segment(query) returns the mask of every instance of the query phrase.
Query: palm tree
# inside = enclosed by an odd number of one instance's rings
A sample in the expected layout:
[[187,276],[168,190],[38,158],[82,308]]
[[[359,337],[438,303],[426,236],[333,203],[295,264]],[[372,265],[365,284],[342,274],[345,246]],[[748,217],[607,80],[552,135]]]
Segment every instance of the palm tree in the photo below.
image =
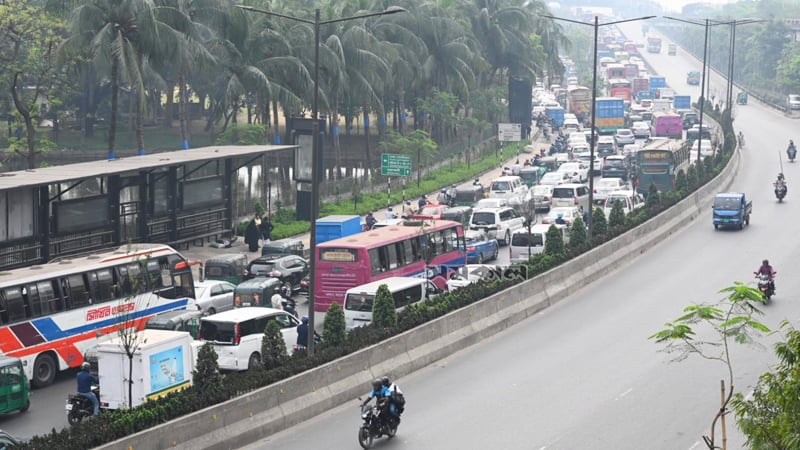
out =
[[[154,15],[154,4],[148,0],[92,0],[77,7],[73,12],[70,22],[71,34],[60,48],[67,56],[80,54],[84,48],[89,50],[92,63],[99,68],[108,68],[110,73],[111,97],[111,114],[109,126],[108,149],[109,160],[115,158],[115,146],[119,100],[120,82],[126,82],[136,92],[137,116],[140,116],[144,99],[143,70],[145,52],[151,50],[159,40],[158,33],[164,30],[157,21]],[[139,148],[143,149],[143,139],[139,136]]]

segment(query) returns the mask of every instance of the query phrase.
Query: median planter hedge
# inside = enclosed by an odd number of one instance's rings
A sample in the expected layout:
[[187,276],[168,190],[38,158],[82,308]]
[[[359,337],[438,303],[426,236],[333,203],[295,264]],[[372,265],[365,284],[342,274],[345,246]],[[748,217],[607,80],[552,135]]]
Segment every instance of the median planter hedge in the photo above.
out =
[[[83,450],[101,445],[260,388],[331,361],[413,328],[506,289],[521,281],[511,279],[470,285],[453,292],[447,292],[433,299],[410,305],[397,315],[396,323],[381,327],[372,325],[357,328],[341,340],[341,308],[332,308],[330,322],[326,319],[326,334],[337,336],[338,346],[323,342],[312,357],[301,354],[286,359],[281,366],[267,370],[263,368],[244,372],[219,375],[212,366],[202,368],[209,380],[194,379],[195,386],[129,410],[112,411],[72,428],[67,428],[41,436],[35,436],[28,442],[21,445],[20,449],[38,449]],[[659,195],[659,200],[625,217],[624,223],[607,228],[603,234],[593,234],[595,246],[649,220],[692,192],[688,187],[684,190]],[[528,278],[532,278],[549,270],[581,253],[580,248],[562,246],[558,253],[543,253],[535,255],[525,264]],[[723,150],[718,158],[713,158],[711,170],[704,170],[703,183],[719,172],[732,154]],[[196,386],[213,387],[215,395],[200,391]],[[601,209],[595,218],[604,217]],[[732,127],[728,122],[723,128]],[[590,248],[587,241],[585,249]]]

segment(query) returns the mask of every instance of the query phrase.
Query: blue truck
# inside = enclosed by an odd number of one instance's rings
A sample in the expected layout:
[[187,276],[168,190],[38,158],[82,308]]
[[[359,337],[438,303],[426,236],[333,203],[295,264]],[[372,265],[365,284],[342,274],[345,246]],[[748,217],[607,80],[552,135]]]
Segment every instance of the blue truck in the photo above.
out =
[[745,225],[749,225],[750,217],[752,210],[752,201],[747,200],[744,193],[739,193],[732,192],[728,193],[720,193],[716,195],[712,208],[713,212],[713,223],[716,230],[722,227],[735,227],[741,230]]
[[321,243],[362,232],[361,219],[359,215],[332,215],[317,219],[316,224],[316,243]]
[[552,120],[554,127],[560,128],[564,123],[565,115],[564,117],[565,112],[563,108],[559,107],[546,107],[545,111],[545,115]]

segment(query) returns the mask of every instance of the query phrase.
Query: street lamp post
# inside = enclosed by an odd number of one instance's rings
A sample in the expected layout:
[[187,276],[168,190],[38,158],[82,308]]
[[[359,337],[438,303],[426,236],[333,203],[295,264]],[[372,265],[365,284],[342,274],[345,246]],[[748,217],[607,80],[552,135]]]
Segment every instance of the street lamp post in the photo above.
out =
[[728,22],[731,26],[730,41],[730,51],[729,56],[727,93],[726,102],[727,105],[732,106],[733,104],[734,69],[734,62],[736,31],[736,26],[754,23],[766,22],[765,20],[751,19],[745,19],[741,20],[735,20]]
[[310,280],[308,292],[309,318],[309,338],[307,342],[307,355],[313,355],[315,347],[314,337],[315,317],[315,296],[316,222],[319,210],[319,193],[318,166],[320,162],[319,147],[319,69],[320,29],[321,25],[329,24],[363,18],[393,14],[407,11],[403,8],[394,6],[382,11],[341,18],[320,21],[320,8],[315,9],[314,20],[305,19],[243,5],[235,5],[245,10],[283,18],[313,25],[314,37],[313,98],[312,107],[312,138],[311,197],[310,220],[310,246],[311,255],[309,263],[309,276]]
[[592,222],[594,203],[593,189],[595,145],[597,140],[596,123],[597,76],[598,30],[600,26],[608,26],[628,22],[646,20],[656,16],[646,16],[599,24],[598,16],[594,16],[594,22],[592,23],[546,15],[542,15],[542,17],[588,26],[592,26],[594,31],[594,45],[592,89],[591,125],[589,181],[589,204],[588,219],[586,223],[587,229],[587,234],[590,242],[592,238]]
[[[705,99],[706,83],[707,61],[708,39],[709,26],[729,24],[736,22],[723,22],[715,21],[711,24],[711,20],[706,18],[703,22],[700,22],[665,16],[666,19],[682,22],[695,25],[701,25],[705,27],[703,53],[703,65],[701,83],[701,92],[699,102],[700,106],[699,117],[699,124],[698,147],[696,163],[697,165],[701,164],[701,154],[703,134],[703,126]],[[731,61],[733,57],[732,48],[731,50]],[[709,76],[709,92],[710,90],[710,74]],[[731,83],[730,76],[728,82]],[[726,87],[727,92],[730,88]]]

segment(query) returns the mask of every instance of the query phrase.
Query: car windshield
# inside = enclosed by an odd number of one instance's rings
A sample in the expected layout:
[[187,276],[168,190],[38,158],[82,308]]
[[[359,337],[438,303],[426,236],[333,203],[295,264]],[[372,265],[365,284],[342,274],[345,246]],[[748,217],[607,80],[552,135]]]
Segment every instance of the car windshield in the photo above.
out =
[[740,205],[740,201],[738,198],[726,197],[715,198],[714,205],[714,209],[729,210],[733,210],[738,209]]
[[538,246],[543,246],[543,241],[541,233],[515,233],[512,238],[511,246],[519,247]]
[[474,212],[472,218],[471,223],[474,225],[489,225],[495,223],[495,214],[492,212]]
[[618,130],[617,133],[618,136],[627,136],[631,135],[631,131],[629,130]]
[[491,190],[500,191],[510,190],[509,189],[509,182],[505,181],[496,181],[492,183]]
[[543,176],[542,180],[545,181],[557,181],[562,179],[562,174],[560,173],[548,173]]
[[256,275],[267,275],[275,269],[276,262],[259,262],[252,264],[249,270],[251,274]]
[[607,158],[605,161],[605,165],[608,166],[615,167],[619,167],[623,166],[623,161],[618,159],[613,159]]
[[546,195],[550,194],[551,190],[548,186],[535,186],[533,190],[533,194],[536,195]]
[[613,206],[614,202],[618,201],[622,203],[623,207],[626,203],[626,199],[628,199],[624,196],[608,196],[606,200],[606,204],[609,208]]
[[616,187],[620,186],[618,179],[602,179],[598,181],[598,187],[604,188],[611,187]]
[[418,214],[423,215],[438,215],[440,210],[438,207],[425,207],[421,210],[420,210]]
[[374,298],[374,295],[364,294],[348,294],[345,300],[345,309],[348,310],[362,312],[371,312]]

